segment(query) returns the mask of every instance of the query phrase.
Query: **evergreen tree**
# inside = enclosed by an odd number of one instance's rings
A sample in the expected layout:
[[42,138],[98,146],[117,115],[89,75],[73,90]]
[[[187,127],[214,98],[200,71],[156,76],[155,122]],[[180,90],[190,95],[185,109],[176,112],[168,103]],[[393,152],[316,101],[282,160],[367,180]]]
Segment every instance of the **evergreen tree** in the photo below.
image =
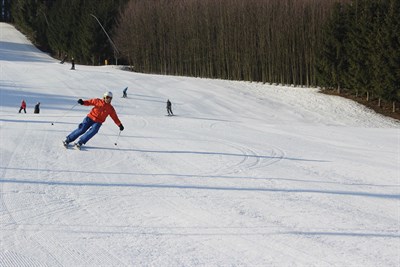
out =
[[373,94],[379,99],[378,105],[380,105],[381,99],[385,95],[385,90],[391,86],[389,81],[388,76],[390,72],[390,67],[388,63],[387,53],[389,49],[387,39],[387,29],[384,23],[384,20],[387,15],[387,7],[382,2],[381,4],[375,3],[370,3],[372,4],[371,8],[376,9],[376,15],[372,21],[372,30],[369,38],[368,39],[369,61],[371,64],[368,68],[371,68],[371,85]]
[[387,9],[386,15],[383,21],[382,32],[382,41],[385,45],[381,51],[385,51],[383,56],[385,68],[384,82],[383,83],[385,87],[384,95],[385,99],[393,102],[393,113],[395,110],[395,103],[400,101],[400,2],[397,0],[387,0],[385,1]]
[[109,59],[115,57],[113,47],[104,31],[97,21],[97,18],[109,36],[112,36],[113,28],[116,23],[116,19],[119,9],[128,0],[117,0],[113,1],[107,0],[88,0],[84,1],[76,0],[58,0],[53,6],[49,15],[50,24],[48,34],[50,48],[61,58],[64,54],[69,54],[69,58],[74,57],[77,62],[88,64],[102,64],[105,59]]
[[17,27],[27,34],[34,40],[35,23],[36,17],[37,5],[36,1],[22,0],[16,0],[12,2],[11,3],[11,10],[13,17],[15,23]]

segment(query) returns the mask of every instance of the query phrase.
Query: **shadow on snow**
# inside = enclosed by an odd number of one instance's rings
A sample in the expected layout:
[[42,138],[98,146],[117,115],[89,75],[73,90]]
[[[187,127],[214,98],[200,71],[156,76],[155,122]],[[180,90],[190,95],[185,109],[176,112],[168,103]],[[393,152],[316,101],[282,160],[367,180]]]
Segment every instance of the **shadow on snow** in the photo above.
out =
[[52,181],[39,181],[33,180],[11,179],[0,179],[0,183],[29,184],[37,185],[60,186],[82,186],[105,187],[119,187],[146,188],[169,189],[205,190],[232,191],[249,191],[260,192],[283,193],[303,193],[322,194],[352,196],[365,197],[389,199],[400,199],[400,194],[386,194],[363,192],[350,191],[328,190],[304,189],[286,189],[272,188],[250,187],[238,187],[216,186],[185,185],[169,184],[156,184],[134,183],[100,183],[96,182],[92,183],[86,182],[74,182]]

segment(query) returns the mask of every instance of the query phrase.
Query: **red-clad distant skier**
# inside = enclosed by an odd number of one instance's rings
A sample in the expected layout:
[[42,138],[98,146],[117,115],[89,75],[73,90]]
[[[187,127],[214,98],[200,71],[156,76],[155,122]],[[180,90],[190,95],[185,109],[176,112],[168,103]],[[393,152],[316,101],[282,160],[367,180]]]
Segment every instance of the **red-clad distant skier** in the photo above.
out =
[[22,100],[21,105],[19,111],[20,114],[23,109],[26,114],[26,104],[25,100]]

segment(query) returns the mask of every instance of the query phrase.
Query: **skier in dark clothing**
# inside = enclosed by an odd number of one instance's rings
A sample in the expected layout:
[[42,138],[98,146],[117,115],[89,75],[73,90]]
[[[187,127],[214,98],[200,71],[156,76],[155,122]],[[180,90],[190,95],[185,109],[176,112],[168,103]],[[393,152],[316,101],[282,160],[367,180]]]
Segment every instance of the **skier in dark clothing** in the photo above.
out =
[[68,55],[66,54],[60,63],[60,64],[64,64],[64,63],[67,59]]
[[102,99],[95,99],[85,100],[79,99],[78,102],[79,104],[87,106],[94,106],[90,112],[85,118],[82,123],[79,124],[78,128],[69,134],[63,142],[64,146],[67,147],[69,143],[75,140],[80,137],[79,141],[75,145],[79,150],[82,145],[87,143],[94,135],[96,135],[102,125],[109,115],[122,132],[124,127],[118,117],[114,108],[111,104],[112,98],[113,96],[111,92],[105,92]]
[[167,107],[168,116],[173,116],[174,115],[172,111],[172,105],[169,99],[167,100],[167,104],[166,109]]
[[71,61],[72,67],[71,65],[71,70],[75,70],[75,65],[74,58],[72,58]]
[[34,112],[35,114],[39,114],[40,113],[40,109],[39,105],[40,107],[40,102],[37,102],[37,103],[34,108]]
[[127,93],[128,87],[126,87],[123,91],[123,98],[126,98],[127,97]]
[[19,111],[20,114],[23,109],[26,114],[26,102],[23,100],[22,99],[21,105]]

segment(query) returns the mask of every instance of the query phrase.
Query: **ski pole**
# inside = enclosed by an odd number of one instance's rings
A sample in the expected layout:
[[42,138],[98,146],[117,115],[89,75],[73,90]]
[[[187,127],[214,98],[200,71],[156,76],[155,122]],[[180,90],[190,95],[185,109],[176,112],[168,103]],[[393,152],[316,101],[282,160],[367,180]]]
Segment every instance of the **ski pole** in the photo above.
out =
[[116,145],[114,146],[117,146],[117,142],[121,134],[121,132],[120,130],[116,140],[114,144]]
[[80,103],[77,103],[75,104],[69,109],[61,116],[51,123],[51,125],[55,125],[53,124],[55,123],[61,119],[62,118],[73,109]]

